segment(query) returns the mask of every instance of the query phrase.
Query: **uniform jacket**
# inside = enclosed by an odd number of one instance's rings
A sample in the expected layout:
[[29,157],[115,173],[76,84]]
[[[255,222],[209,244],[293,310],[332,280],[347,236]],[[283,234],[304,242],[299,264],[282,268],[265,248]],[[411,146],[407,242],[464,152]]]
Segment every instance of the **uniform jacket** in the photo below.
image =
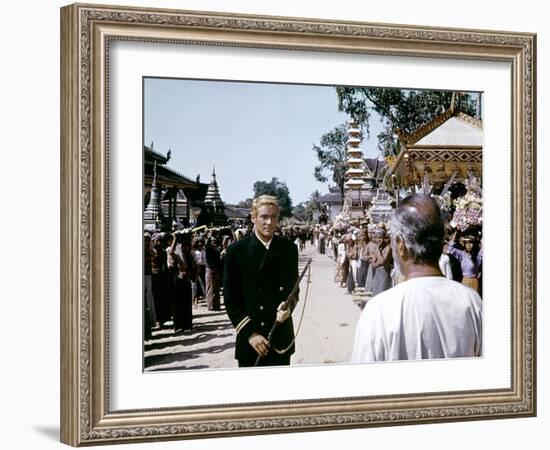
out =
[[[256,332],[267,338],[275,319],[278,305],[288,297],[298,278],[298,253],[296,245],[282,237],[274,236],[268,251],[253,232],[252,234],[238,241],[228,247],[224,265],[223,286],[224,303],[229,317],[237,332],[235,358],[241,361],[256,361],[257,354],[248,341],[252,333]],[[291,317],[280,325],[273,336],[272,347],[283,350],[294,340],[294,331]],[[294,352],[294,344],[288,351],[289,356]]]

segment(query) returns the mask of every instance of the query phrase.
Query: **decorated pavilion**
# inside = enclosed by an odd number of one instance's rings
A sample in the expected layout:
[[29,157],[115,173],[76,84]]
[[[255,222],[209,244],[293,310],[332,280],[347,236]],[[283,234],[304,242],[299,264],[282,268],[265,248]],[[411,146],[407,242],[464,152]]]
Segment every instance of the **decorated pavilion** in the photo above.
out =
[[459,182],[464,183],[471,175],[481,179],[482,171],[483,127],[481,120],[468,115],[455,109],[454,96],[450,107],[432,120],[411,133],[407,133],[397,130],[401,147],[401,151],[395,161],[391,165],[388,175],[392,176],[392,188],[406,188],[423,186],[435,193],[446,185]]

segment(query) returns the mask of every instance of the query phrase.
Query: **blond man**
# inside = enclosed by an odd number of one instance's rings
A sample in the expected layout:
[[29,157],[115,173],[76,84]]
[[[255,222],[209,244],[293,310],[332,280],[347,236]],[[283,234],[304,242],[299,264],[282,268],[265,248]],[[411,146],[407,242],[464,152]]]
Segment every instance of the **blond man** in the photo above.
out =
[[[252,206],[251,219],[255,227],[252,233],[228,247],[224,265],[224,303],[229,317],[237,332],[235,351],[235,355],[240,367],[253,366],[259,356],[261,366],[289,365],[291,356],[294,352],[294,328],[290,314],[292,307],[283,311],[281,303],[287,298],[298,278],[298,249],[292,242],[275,235],[279,220],[280,208],[276,197],[264,195],[255,199]],[[267,338],[276,319],[280,323],[269,345]]]

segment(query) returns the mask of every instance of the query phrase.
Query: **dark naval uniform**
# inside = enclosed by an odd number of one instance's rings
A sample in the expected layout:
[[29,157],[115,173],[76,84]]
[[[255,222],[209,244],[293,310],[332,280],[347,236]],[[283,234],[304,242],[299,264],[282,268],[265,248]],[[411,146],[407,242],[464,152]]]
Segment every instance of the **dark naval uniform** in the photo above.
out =
[[[262,242],[253,233],[229,246],[226,252],[223,280],[224,292],[224,303],[229,317],[237,332],[235,357],[239,362],[239,366],[253,366],[257,358],[258,354],[248,341],[249,337],[255,332],[267,338],[276,317],[277,309],[280,303],[287,299],[298,278],[298,252],[295,243],[274,235],[268,250]],[[268,355],[260,360],[259,365],[269,366],[290,364],[290,355],[295,351],[294,344],[282,355],[273,349],[284,350],[290,345],[294,338],[294,330],[292,317],[290,317],[279,325],[272,338],[272,345]]]

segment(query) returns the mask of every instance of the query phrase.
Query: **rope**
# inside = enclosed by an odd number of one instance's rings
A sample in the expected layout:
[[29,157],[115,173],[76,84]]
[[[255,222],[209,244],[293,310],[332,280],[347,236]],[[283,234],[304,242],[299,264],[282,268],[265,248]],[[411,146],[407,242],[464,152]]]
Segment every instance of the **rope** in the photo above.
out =
[[307,302],[309,290],[310,281],[311,277],[311,264],[308,268],[308,276],[307,280],[306,291],[303,302],[303,306],[300,318],[296,332],[294,337],[290,344],[286,348],[282,350],[278,349],[274,347],[272,349],[280,355],[285,354],[294,344],[299,333],[303,320]]

